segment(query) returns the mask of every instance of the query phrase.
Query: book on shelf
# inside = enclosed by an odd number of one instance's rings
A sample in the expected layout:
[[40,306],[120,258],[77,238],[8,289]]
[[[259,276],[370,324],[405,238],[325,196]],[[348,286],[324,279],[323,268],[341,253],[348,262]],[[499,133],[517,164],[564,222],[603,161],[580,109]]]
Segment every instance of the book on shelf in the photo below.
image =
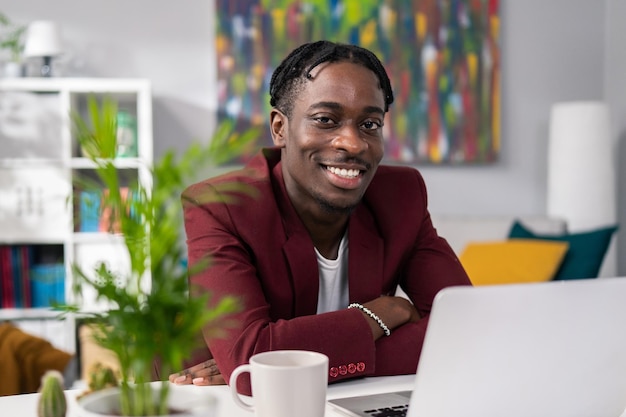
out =
[[21,272],[20,276],[22,288],[22,294],[24,307],[32,307],[32,288],[30,278],[30,265],[32,257],[32,247],[28,246],[20,246],[20,262]]
[[117,142],[116,157],[137,157],[137,121],[135,116],[126,110],[120,109],[117,114]]
[[15,307],[15,302],[13,286],[13,268],[11,256],[11,246],[0,246],[0,286],[2,295],[1,304],[2,308],[11,308]]
[[[111,207],[103,203],[101,211],[99,225],[99,231],[107,233],[121,233],[121,228],[119,222],[119,218],[115,216]],[[122,200],[128,200],[130,191],[128,187],[120,187],[120,192]],[[104,189],[103,192],[103,201],[106,201],[108,194],[109,190]]]
[[49,307],[56,303],[65,303],[65,268],[63,264],[37,264],[31,266],[32,307]]
[[10,279],[12,279],[13,297],[14,307],[25,307],[24,299],[23,297],[24,289],[22,285],[22,276],[21,251],[21,246],[11,246],[9,247],[12,272]]
[[101,206],[100,192],[96,191],[80,191],[79,204],[79,217],[80,215],[79,231],[84,232],[95,232],[99,231],[100,214]]
[[[113,213],[111,207],[106,204],[106,200],[109,194],[109,190],[104,189],[100,191],[79,191],[79,224],[78,231],[83,232],[93,232],[116,233],[120,233],[120,226]],[[128,187],[121,187],[120,192],[123,199],[127,199],[130,192]]]
[[35,245],[1,245],[0,250],[0,308],[16,308],[49,307],[56,303],[65,303],[65,265],[55,257],[36,262],[35,249]]

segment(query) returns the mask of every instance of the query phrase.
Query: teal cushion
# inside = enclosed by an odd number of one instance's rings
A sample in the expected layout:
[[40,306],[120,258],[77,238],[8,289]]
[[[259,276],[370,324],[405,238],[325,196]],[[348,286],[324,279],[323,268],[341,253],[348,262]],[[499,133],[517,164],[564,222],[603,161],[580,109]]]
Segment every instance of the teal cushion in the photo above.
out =
[[565,256],[561,265],[553,280],[565,280],[595,278],[597,277],[612,236],[617,230],[619,226],[614,226],[597,229],[581,233],[556,235],[542,235],[536,234],[525,227],[517,220],[512,227],[509,234],[509,238],[537,239],[568,242],[569,249]]

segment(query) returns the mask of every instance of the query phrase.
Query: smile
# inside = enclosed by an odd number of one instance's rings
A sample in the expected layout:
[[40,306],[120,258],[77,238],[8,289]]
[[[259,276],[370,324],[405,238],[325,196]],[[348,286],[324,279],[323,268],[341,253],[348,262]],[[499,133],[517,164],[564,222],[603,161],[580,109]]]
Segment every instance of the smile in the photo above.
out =
[[341,177],[350,179],[358,177],[360,173],[360,170],[356,169],[349,169],[327,166],[327,170],[336,175]]

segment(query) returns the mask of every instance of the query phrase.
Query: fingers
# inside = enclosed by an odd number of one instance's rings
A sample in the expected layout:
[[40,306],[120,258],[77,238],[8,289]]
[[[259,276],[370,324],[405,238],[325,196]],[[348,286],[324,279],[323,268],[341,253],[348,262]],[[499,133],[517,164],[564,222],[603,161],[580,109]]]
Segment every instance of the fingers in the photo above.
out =
[[416,323],[421,320],[421,316],[415,306],[411,304],[410,306],[411,312],[411,316],[409,320],[409,322]]
[[421,318],[421,317],[416,307],[412,303],[411,301],[406,298],[402,297],[393,297],[394,302],[395,302],[405,310],[409,315],[407,322],[417,323]]
[[214,359],[210,359],[200,363],[175,374],[169,375],[169,381],[175,384],[182,385],[188,385],[192,384],[199,385],[216,385],[225,384],[224,380]]
[[177,385],[191,385],[191,384],[199,386],[222,385],[226,384],[225,380],[221,374],[202,376],[193,376],[190,374],[182,375],[176,374],[170,376],[169,381]]
[[193,378],[191,374],[185,373],[187,370],[174,374],[170,375],[169,378],[170,382],[177,385],[189,385],[193,383]]
[[203,377],[197,377],[192,380],[192,383],[197,386],[223,385],[227,385],[222,375],[218,374],[219,375],[214,375]]
[[192,374],[196,374],[209,376],[212,375],[216,375],[220,373],[217,365],[214,359],[209,359],[209,360],[202,362],[187,369],[188,373]]

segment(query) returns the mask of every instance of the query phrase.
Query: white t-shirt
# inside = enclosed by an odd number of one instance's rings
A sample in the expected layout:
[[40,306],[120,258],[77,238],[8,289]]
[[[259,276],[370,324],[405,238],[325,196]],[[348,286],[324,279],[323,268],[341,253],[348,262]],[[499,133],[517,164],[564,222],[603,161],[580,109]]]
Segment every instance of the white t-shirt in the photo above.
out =
[[317,313],[321,313],[340,310],[340,309],[347,308],[349,299],[348,280],[348,239],[346,233],[340,243],[337,259],[331,260],[325,258],[315,249],[317,258],[319,273],[319,287]]

